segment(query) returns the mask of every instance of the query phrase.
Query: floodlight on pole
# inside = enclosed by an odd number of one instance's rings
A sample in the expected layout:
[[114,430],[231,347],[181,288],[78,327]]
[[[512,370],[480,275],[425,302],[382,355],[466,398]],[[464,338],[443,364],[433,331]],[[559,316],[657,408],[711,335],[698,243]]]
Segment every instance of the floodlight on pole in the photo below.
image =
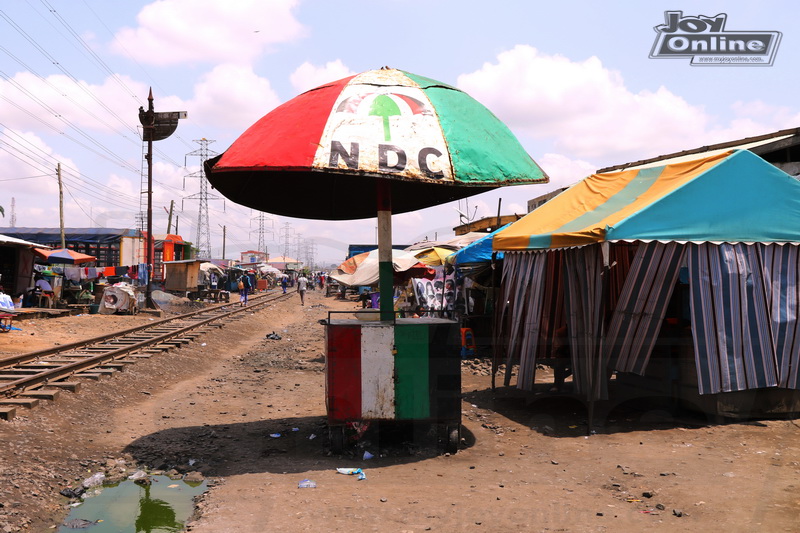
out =
[[147,150],[146,159],[148,167],[147,200],[147,227],[146,250],[147,262],[146,307],[154,309],[151,293],[151,282],[153,271],[154,242],[152,228],[152,142],[168,138],[177,128],[178,120],[187,118],[188,114],[186,111],[167,112],[154,112],[152,87],[150,89],[148,99],[148,109],[139,108],[139,119],[143,129],[143,140],[147,142]]

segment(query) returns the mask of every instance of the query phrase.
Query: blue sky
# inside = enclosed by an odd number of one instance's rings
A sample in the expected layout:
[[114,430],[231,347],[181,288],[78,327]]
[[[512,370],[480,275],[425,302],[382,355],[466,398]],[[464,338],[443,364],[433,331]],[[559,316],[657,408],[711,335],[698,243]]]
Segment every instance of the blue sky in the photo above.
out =
[[[66,226],[135,227],[141,194],[142,144],[138,136],[138,110],[153,87],[156,111],[189,111],[172,138],[156,143],[154,162],[154,225],[156,233],[166,231],[166,208],[173,199],[179,211],[179,234],[195,241],[198,212],[198,179],[185,177],[199,170],[199,159],[186,154],[200,147],[194,140],[213,139],[210,149],[221,153],[251,124],[279,104],[322,83],[386,65],[455,85],[481,102],[506,123],[553,181],[547,185],[506,188],[463,201],[393,217],[393,242],[409,244],[427,237],[448,238],[459,221],[457,207],[475,217],[494,215],[501,198],[503,213],[523,213],[528,199],[576,181],[601,167],[800,125],[800,109],[796,96],[800,50],[796,25],[800,9],[796,2],[638,2],[422,1],[178,0],[109,2],[97,0],[14,0],[0,4],[0,205],[7,211],[0,228],[10,225],[12,197],[17,227],[58,227],[58,192],[54,168],[62,162]],[[693,67],[687,58],[657,59],[648,57],[665,12],[678,10],[689,16],[727,14],[726,31],[779,31],[783,35],[772,67]],[[375,220],[331,222],[269,216],[265,241],[272,256],[283,253],[285,236],[314,250],[318,262],[339,263],[349,243],[375,243]],[[212,256],[222,255],[222,226],[227,228],[226,257],[257,246],[257,212],[213,197],[209,202]],[[301,201],[304,194],[332,194],[309,189],[286,201]]]

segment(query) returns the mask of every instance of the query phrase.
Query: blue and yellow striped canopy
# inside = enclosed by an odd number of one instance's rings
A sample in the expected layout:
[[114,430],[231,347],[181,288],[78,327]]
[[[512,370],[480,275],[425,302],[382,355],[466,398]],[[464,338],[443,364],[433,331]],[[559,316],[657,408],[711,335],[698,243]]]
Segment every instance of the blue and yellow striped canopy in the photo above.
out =
[[717,242],[800,242],[800,181],[747,150],[733,150],[705,158],[650,168],[633,169],[589,176],[521,219],[495,234],[493,244],[494,251],[519,251],[580,246],[604,241]]

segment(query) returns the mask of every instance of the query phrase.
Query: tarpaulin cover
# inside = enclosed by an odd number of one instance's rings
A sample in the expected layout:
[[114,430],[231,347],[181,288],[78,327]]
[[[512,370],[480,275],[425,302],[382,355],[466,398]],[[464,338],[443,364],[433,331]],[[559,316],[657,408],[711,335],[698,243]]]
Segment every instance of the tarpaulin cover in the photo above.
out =
[[[334,280],[349,286],[367,286],[377,284],[379,277],[378,249],[351,257],[339,265],[337,273],[330,275]],[[434,273],[424,265],[411,253],[400,250],[392,250],[392,266],[395,273],[407,272],[413,269],[415,271],[408,274],[413,277],[421,277],[425,274]]]
[[[399,70],[385,68],[366,72],[317,87],[298,96],[271,111],[242,134],[222,155],[207,161],[205,167],[209,182],[225,196],[243,205],[284,216],[332,220],[358,219],[376,216],[376,194],[374,178],[385,178],[390,184],[392,213],[403,213],[458,199],[506,185],[546,183],[548,178],[505,125],[487,109],[462,91],[440,82]],[[305,191],[301,201],[292,200],[299,190]]]
[[[477,240],[466,246],[448,258],[448,262],[457,266],[468,264],[483,263],[487,263],[492,260],[493,248],[492,244],[494,236],[500,231],[511,224],[511,222]],[[496,259],[502,259],[504,255],[503,251],[497,252]]]
[[493,239],[493,249],[497,251],[519,251],[577,246],[605,241],[628,240],[671,242],[800,242],[800,182],[749,151],[736,150],[705,158],[658,167],[592,175],[567,190],[505,229],[498,232]]

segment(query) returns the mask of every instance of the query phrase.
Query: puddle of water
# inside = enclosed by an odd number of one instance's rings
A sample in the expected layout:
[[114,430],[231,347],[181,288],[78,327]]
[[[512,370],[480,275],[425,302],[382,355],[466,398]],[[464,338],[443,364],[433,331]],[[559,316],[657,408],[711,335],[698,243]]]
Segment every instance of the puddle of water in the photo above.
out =
[[99,495],[86,499],[82,505],[73,509],[63,523],[76,519],[81,519],[100,522],[83,529],[75,529],[61,525],[57,533],[74,533],[81,530],[90,533],[165,533],[183,531],[185,522],[192,514],[194,507],[192,498],[206,491],[206,481],[199,484],[189,484],[181,480],[172,480],[165,476],[151,476],[152,484],[148,486],[140,486],[131,481],[126,481],[116,486],[105,487]]

